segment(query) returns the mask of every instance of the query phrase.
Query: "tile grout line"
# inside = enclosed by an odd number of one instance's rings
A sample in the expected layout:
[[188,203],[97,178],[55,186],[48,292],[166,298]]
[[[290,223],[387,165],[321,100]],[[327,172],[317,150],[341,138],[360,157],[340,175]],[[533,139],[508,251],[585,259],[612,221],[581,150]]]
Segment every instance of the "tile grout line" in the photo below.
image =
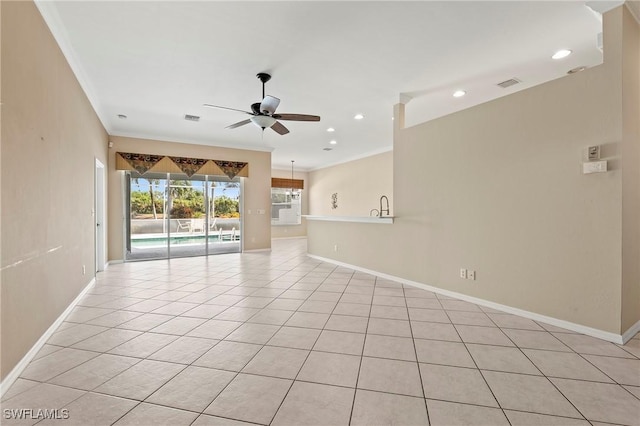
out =
[[[199,415],[204,415],[205,412],[216,400],[227,388],[241,373],[244,368],[259,354],[266,345],[268,341],[264,344],[262,346],[244,365],[239,371],[235,372],[234,371],[235,375],[223,388],[213,399],[212,401],[207,404],[207,405]],[[214,347],[219,343],[223,341],[236,330],[242,326],[240,326],[233,330],[229,333],[217,343]],[[296,281],[292,282],[290,286],[286,288],[287,290],[300,281],[306,274]],[[192,364],[196,362],[209,352],[213,347],[210,349],[195,360],[194,360]],[[274,334],[274,335],[285,325],[281,325],[278,330]],[[248,318],[247,321],[252,318],[255,314]],[[271,420],[272,421],[275,416],[275,412]],[[247,324],[245,320],[242,325]],[[244,421],[237,419],[232,419],[238,421]],[[248,343],[246,342],[235,342],[238,343]],[[289,272],[293,270],[296,268],[292,268]],[[290,388],[293,384],[293,380],[290,386]],[[198,419],[196,418],[194,422]],[[298,311],[294,311],[294,313],[296,312]],[[272,280],[273,281],[276,279]],[[238,286],[234,287],[235,288]],[[246,374],[248,373],[243,373]]]
[[[369,305],[369,314],[367,317],[367,323],[365,329],[364,337],[356,378],[356,382],[354,386],[354,393],[351,405],[351,408],[349,416],[348,425],[351,425],[353,418],[353,413],[355,406],[356,397],[358,390],[358,385],[360,377],[361,370],[367,338],[373,304],[373,299],[375,296],[375,291],[377,284],[378,277],[374,277],[373,291],[371,295],[371,302]],[[355,270],[352,276],[355,275]]]
[[[624,386],[634,386],[632,385],[627,385],[620,383],[592,362],[582,354],[578,352],[578,356],[579,356],[611,380],[614,383],[607,383],[609,384],[613,384],[617,385],[632,396],[639,400],[640,400],[640,397],[634,394]],[[602,355],[591,355],[594,356],[599,356],[607,358],[615,358],[613,357],[609,357]],[[595,382],[598,383],[606,383],[604,382]],[[627,359],[625,358],[618,358],[621,359]],[[568,378],[564,378],[565,380]],[[588,380],[583,380],[586,381]]]
[[[420,384],[424,400],[424,404],[427,416],[427,421],[429,425],[431,422],[424,384],[424,382],[420,368],[420,362],[418,357],[415,339],[413,332],[413,328],[409,309],[406,298],[406,294],[404,285],[402,285],[402,289],[405,302],[405,306],[407,314],[409,328],[410,330],[412,345],[414,350],[414,354],[416,359],[416,363],[418,370],[418,375],[420,380]],[[437,302],[441,305],[439,301]]]
[[[297,378],[304,367],[312,351],[323,332],[327,322],[328,322],[336,308],[339,302],[336,302],[336,304],[328,315],[327,320],[324,322],[323,327],[318,335],[315,340],[313,344],[309,350],[305,359],[301,365],[300,368],[293,379],[288,389],[280,403],[275,411],[268,424],[271,425],[275,419],[283,404],[297,380]],[[321,281],[316,289],[312,291],[312,292],[305,300],[305,302],[298,307],[298,309],[304,305],[309,299],[326,280],[338,267],[334,266],[328,274],[323,281]],[[284,324],[278,329],[281,330],[285,326]],[[301,312],[296,310],[295,312]],[[314,268],[315,269],[318,267]],[[345,288],[346,290],[346,285]]]
[[[82,389],[76,389],[83,391],[84,393],[76,399],[77,399],[83,396],[87,393],[91,393],[102,394],[107,395],[113,397],[122,398],[121,396],[104,393],[99,392],[95,392],[95,388],[96,389],[114,378],[119,375],[122,374],[141,362],[148,359],[148,356],[144,358],[140,358],[140,360],[114,376],[100,384],[93,389],[89,391]],[[151,395],[147,396],[144,400],[140,401],[140,403],[144,402],[147,398],[160,389],[165,385],[192,364],[186,365],[185,365],[177,363],[172,363],[178,365],[183,366],[183,368],[179,370],[176,374],[160,385]],[[82,363],[75,366],[70,369],[63,372],[49,379],[50,380],[51,380],[57,377],[62,374],[63,374],[84,364],[87,362],[100,356],[101,355],[97,355],[97,356],[90,359]],[[161,348],[149,355],[150,356],[157,352],[161,350],[165,347],[173,342],[173,341],[168,343]],[[89,337],[86,339],[96,336],[103,333],[104,332],[108,330],[104,330],[103,332],[98,333],[95,335]],[[135,337],[138,337],[143,334],[152,332],[149,330],[144,332],[143,332],[139,335]],[[92,351],[90,352],[95,352],[101,354],[107,354],[107,352],[104,352]],[[179,338],[178,336],[174,341],[180,338],[186,336],[181,334]],[[66,386],[62,386],[74,389],[76,388],[74,388]],[[173,320],[179,316],[179,315],[178,316],[174,316]],[[44,382],[39,382],[42,383],[48,383],[48,381]],[[70,403],[64,406],[65,407],[71,403],[70,401]],[[82,341],[87,340],[85,339],[84,339],[80,341]],[[137,357],[130,357],[133,358],[139,358]],[[80,342],[77,342],[73,344],[76,344]],[[130,411],[136,407],[133,407]],[[122,344],[126,343],[127,342],[123,342]],[[78,350],[83,350],[81,349],[75,349]],[[111,350],[115,348],[116,347],[113,348],[109,350]],[[54,385],[57,386],[61,386],[59,385]],[[116,327],[112,327],[110,328],[114,328]],[[121,345],[118,345],[115,347],[119,346]],[[160,323],[158,326],[161,325]],[[136,406],[139,405],[138,403]],[[110,354],[113,355],[115,354]],[[45,358],[47,357],[42,357]]]
[[502,332],[502,330],[495,322],[490,316],[489,318],[501,331],[517,349],[540,373],[546,380],[549,383],[555,388],[576,411],[578,413],[583,417],[583,419],[588,421],[586,417],[573,403],[547,376],[540,369],[527,355],[506,333]]
[[[467,353],[474,364],[476,368],[490,392],[495,401],[503,415],[509,424],[512,425],[511,421],[508,417],[502,405],[498,399],[495,394],[478,365],[475,359],[472,355],[467,346],[467,342],[463,339],[454,323],[451,323],[459,338]],[[445,310],[445,315],[451,320],[446,309]]]
[[[227,388],[240,374],[242,370],[243,369],[250,363],[265,346],[267,344],[263,344],[261,348],[248,360],[240,370],[241,371],[234,371],[235,375],[234,376],[216,395],[204,408],[194,420],[192,424],[196,421],[202,416],[204,415],[208,415],[209,414],[204,414],[205,412],[214,402]],[[207,353],[221,342],[227,340],[223,340],[227,337],[240,327],[240,326],[235,329],[231,331],[224,337],[217,342],[214,346],[198,357],[193,361],[192,362],[192,363],[188,365],[191,366],[200,359]],[[245,321],[247,321],[252,318],[250,316],[247,320],[243,321],[243,325],[248,323]],[[299,281],[299,280],[292,283],[291,286],[287,287],[287,289],[294,285]],[[152,394],[156,392],[163,387],[166,383],[159,388],[155,390]],[[232,288],[236,288],[240,286],[242,282],[241,283],[235,286]],[[296,268],[291,268],[289,272],[293,270]],[[278,278],[274,278],[276,279],[269,281],[271,282]],[[247,343],[245,342],[239,342],[242,343]],[[201,367],[204,368],[208,368],[206,367]],[[254,313],[254,315],[252,317],[256,315]],[[231,420],[235,420],[237,419],[233,419]],[[280,275],[284,275],[284,272],[283,274]]]

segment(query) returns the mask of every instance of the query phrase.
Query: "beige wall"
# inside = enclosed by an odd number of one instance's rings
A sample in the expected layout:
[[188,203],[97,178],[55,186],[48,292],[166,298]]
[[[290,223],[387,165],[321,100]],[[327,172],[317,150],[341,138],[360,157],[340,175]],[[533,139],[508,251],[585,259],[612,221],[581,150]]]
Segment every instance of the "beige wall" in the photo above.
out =
[[[603,65],[569,76],[438,119],[399,131],[394,137],[394,206],[397,219],[393,225],[351,224],[309,221],[308,228],[310,253],[525,310],[615,333],[621,333],[622,232],[623,218],[621,157],[622,125],[622,8],[617,8],[604,16],[605,60]],[[612,171],[600,174],[582,175],[581,168],[583,151],[589,145],[600,145]],[[458,277],[460,267],[477,270],[477,281],[462,280]],[[628,76],[637,85],[638,73]],[[340,246],[337,254],[333,249],[335,244]],[[316,182],[311,174],[312,188]]]
[[[3,267],[2,258],[2,243],[1,245],[2,237],[2,199],[1,195],[2,181],[2,177],[1,168],[0,169],[0,267]],[[2,161],[2,114],[0,114],[0,167],[1,167]],[[2,294],[2,274],[0,271],[0,315],[1,317]],[[0,40],[1,42],[2,26],[2,7],[0,3]],[[0,324],[0,357],[2,353],[2,328]],[[3,370],[0,364],[0,383],[5,376],[2,372]],[[0,83],[0,104],[2,100],[2,86]],[[1,67],[0,67],[0,82],[2,74]],[[1,51],[1,45],[0,47],[0,53]],[[1,58],[0,61],[1,64]]]
[[[379,209],[381,196],[385,195],[389,198],[391,211],[393,216],[393,151],[383,153],[338,165],[309,172],[309,214],[314,215],[339,216],[369,216],[371,209]],[[331,209],[331,196],[334,192],[338,194],[338,209]]]
[[[123,256],[124,197],[124,172],[115,170],[115,153],[119,151],[150,154],[179,156],[249,162],[249,178],[244,178],[243,195],[243,210],[241,214],[243,222],[243,250],[268,249],[271,241],[270,202],[271,152],[264,152],[215,147],[209,146],[112,136],[113,147],[109,151],[108,181],[109,185],[108,205],[109,245],[108,260],[122,260]],[[264,210],[266,214],[257,214],[258,209]],[[249,209],[253,214],[245,214]]]
[[[271,227],[272,238],[282,238],[301,237],[307,235],[307,228],[306,219],[302,218],[300,225],[279,225]],[[301,207],[302,215],[308,214],[309,208],[309,189],[308,172],[299,172],[294,170],[294,179],[300,179],[304,181],[304,188],[302,194],[302,205]],[[272,169],[272,177],[279,178],[291,178],[291,170]]]
[[[1,3],[1,44],[2,127],[1,132],[2,266],[2,331],[1,374],[3,379],[91,280],[94,275],[94,177],[95,157],[106,165],[107,155],[107,135],[33,2],[6,2]],[[86,265],[86,275],[82,273],[82,265]]]
[[623,200],[622,207],[623,238],[622,255],[622,330],[624,331],[640,320],[640,77],[640,27],[629,11],[625,10],[623,21],[623,46],[622,65],[623,77],[622,82],[623,104],[622,175]]

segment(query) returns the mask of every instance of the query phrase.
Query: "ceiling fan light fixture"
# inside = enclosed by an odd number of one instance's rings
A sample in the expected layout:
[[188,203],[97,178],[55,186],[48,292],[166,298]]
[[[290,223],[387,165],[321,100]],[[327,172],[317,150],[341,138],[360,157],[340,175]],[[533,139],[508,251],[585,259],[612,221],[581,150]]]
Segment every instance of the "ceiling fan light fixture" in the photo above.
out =
[[257,76],[262,83],[262,93],[263,97],[262,101],[251,104],[251,111],[243,111],[243,110],[210,104],[203,104],[207,107],[216,108],[234,111],[252,116],[251,117],[228,126],[225,128],[234,129],[252,123],[263,130],[267,128],[270,128],[280,135],[285,135],[291,132],[280,121],[301,121],[316,122],[320,121],[320,117],[315,115],[303,114],[275,114],[277,108],[281,100],[271,95],[265,95],[265,83],[272,77],[268,74],[260,72]]
[[269,128],[275,124],[276,123],[276,119],[270,116],[262,115],[258,115],[250,118],[251,122],[255,124],[257,126],[261,128]]

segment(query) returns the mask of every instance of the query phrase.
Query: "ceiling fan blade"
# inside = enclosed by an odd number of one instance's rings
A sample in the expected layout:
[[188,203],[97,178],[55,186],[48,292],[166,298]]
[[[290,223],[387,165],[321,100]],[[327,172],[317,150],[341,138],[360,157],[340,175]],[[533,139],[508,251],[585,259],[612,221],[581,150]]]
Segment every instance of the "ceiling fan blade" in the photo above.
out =
[[254,114],[250,112],[232,108],[214,105],[208,104],[203,104],[203,106],[213,108],[223,109],[240,112],[251,115],[255,115]]
[[265,96],[260,105],[260,112],[264,113],[273,114],[277,108],[280,102],[280,98],[279,100],[278,98],[268,95],[266,96]]
[[270,127],[279,134],[282,135],[289,133],[289,131],[284,125],[277,121]]
[[232,129],[248,124],[252,122],[250,121],[252,120],[248,119],[233,124],[226,127],[228,129]]
[[274,114],[273,117],[280,120],[299,121],[312,121],[316,122],[321,120],[319,116],[302,114]]

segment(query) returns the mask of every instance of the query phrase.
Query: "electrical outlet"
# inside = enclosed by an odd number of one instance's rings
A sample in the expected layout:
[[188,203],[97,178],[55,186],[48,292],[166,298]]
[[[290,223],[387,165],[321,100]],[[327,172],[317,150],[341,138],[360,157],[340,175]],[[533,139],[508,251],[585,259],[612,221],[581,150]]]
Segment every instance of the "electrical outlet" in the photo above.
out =
[[463,268],[461,268],[460,271],[460,278],[466,279],[467,277],[467,270]]
[[84,265],[82,265],[82,274],[85,275],[86,273],[86,266]]
[[338,252],[338,246],[336,243],[334,246],[334,252]]
[[476,278],[476,274],[475,270],[468,270],[467,273],[467,279],[471,280],[475,280]]

